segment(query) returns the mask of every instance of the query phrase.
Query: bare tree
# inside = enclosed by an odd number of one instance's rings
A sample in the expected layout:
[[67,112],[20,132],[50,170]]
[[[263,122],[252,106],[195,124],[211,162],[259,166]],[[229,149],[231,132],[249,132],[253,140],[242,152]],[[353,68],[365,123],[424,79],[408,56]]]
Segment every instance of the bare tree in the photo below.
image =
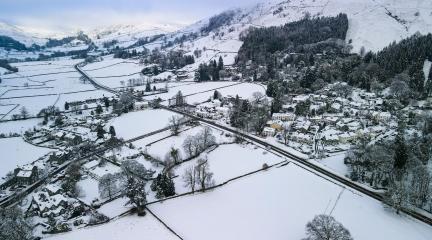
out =
[[307,237],[305,240],[352,240],[350,232],[340,223],[335,220],[332,216],[325,215],[317,215],[311,222],[307,223],[306,227],[306,231]]
[[119,188],[118,183],[119,178],[115,174],[107,173],[100,178],[98,188],[99,186],[99,192],[101,197],[104,198],[109,197],[107,198],[112,199],[113,195],[119,192]]
[[282,136],[284,140],[284,144],[287,145],[288,143],[289,138],[291,133],[291,125],[286,123],[282,125]]
[[32,232],[32,228],[29,222],[24,218],[23,214],[20,209],[16,207],[10,208],[0,208],[0,239],[17,240],[22,240],[33,239]]
[[189,157],[190,157],[194,156],[197,151],[197,147],[196,143],[195,136],[187,136],[183,143],[183,148]]
[[136,177],[143,180],[147,180],[151,178],[154,173],[153,171],[149,170],[146,169],[143,164],[140,163],[135,160],[128,160],[123,162],[121,166],[123,173],[123,175],[127,176],[128,178],[132,177]]
[[418,165],[414,167],[412,174],[410,191],[411,202],[420,208],[423,208],[427,202],[431,199],[431,195],[430,192],[432,179],[427,167],[420,163]]
[[390,92],[394,97],[394,98],[398,99],[402,101],[406,100],[411,97],[412,92],[408,84],[409,80],[410,82],[410,78],[406,73],[402,73],[397,75],[393,78],[390,88]]
[[262,102],[262,101],[267,98],[266,97],[263,93],[259,92],[254,92],[252,95],[252,102],[258,103],[258,104]]
[[200,143],[200,151],[203,151],[216,143],[216,139],[212,134],[212,129],[209,127],[204,127],[204,129],[199,133],[198,138],[198,139]]
[[172,147],[169,153],[169,154],[171,158],[174,162],[176,164],[180,162],[181,162],[181,154],[179,150],[179,149]]
[[195,166],[190,166],[192,167],[187,168],[184,173],[182,177],[185,183],[185,187],[189,187],[191,190],[191,192],[195,192],[195,188],[197,181],[197,172],[195,168]]
[[215,183],[213,179],[213,174],[214,173],[210,172],[209,165],[208,161],[203,159],[199,159],[197,163],[197,165],[195,169],[197,172],[197,178],[200,189],[200,190],[204,191],[209,187],[211,187],[215,185]]
[[180,125],[180,119],[182,119],[178,116],[172,116],[169,121],[169,124],[172,134],[176,136],[179,134],[180,127],[181,123]]
[[406,183],[405,179],[401,179],[400,181],[394,181],[390,184],[389,189],[386,193],[384,198],[385,202],[386,203],[391,206],[395,209],[397,214],[399,214],[401,210],[407,206],[408,205],[409,197],[409,193],[407,185],[406,187]]
[[346,98],[351,95],[352,91],[352,87],[347,84],[338,83],[332,87],[332,90],[336,92],[337,95],[341,97]]
[[28,118],[29,114],[26,108],[24,107],[23,106],[20,110],[20,114],[23,119],[24,119]]

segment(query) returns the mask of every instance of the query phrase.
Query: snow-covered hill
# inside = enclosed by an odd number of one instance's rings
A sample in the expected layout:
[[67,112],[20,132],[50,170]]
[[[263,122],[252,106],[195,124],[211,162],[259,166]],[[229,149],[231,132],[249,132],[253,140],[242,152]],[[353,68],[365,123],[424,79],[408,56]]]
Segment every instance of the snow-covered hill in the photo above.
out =
[[[105,43],[115,40],[115,46],[126,47],[131,46],[141,38],[161,34],[173,33],[168,35],[167,41],[182,37],[184,34],[197,33],[199,37],[188,43],[174,45],[171,49],[181,49],[191,52],[197,49],[203,50],[202,56],[198,59],[197,64],[222,55],[228,64],[234,62],[234,57],[242,44],[238,37],[250,27],[264,27],[280,25],[301,19],[306,15],[315,16],[333,16],[339,13],[346,13],[349,18],[349,28],[346,41],[352,44],[354,52],[358,52],[363,47],[367,50],[378,51],[394,41],[398,41],[419,32],[424,34],[432,31],[432,1],[427,0],[300,0],[271,0],[261,4],[229,11],[231,20],[209,30],[207,34],[201,35],[201,30],[207,26],[211,18],[208,18],[183,28],[177,25],[162,24],[158,26],[146,24],[130,25],[118,25],[105,27],[84,31],[100,49]],[[0,35],[9,36],[29,46],[34,43],[41,45],[47,42],[47,38],[40,37],[5,23],[0,23]],[[76,50],[77,46],[63,46],[59,48]],[[160,45],[153,43],[147,47],[151,49]],[[64,36],[65,32],[57,35]]]
[[137,25],[117,25],[109,26],[98,28],[91,30],[85,32],[93,41],[97,46],[102,47],[103,43],[115,40],[118,42],[118,47],[127,47],[135,43],[142,38],[156,35],[169,33],[179,29],[185,26],[175,25],[170,25],[166,24],[158,25],[139,24]]
[[[302,19],[307,13],[311,16],[334,16],[340,13],[346,13],[349,18],[349,28],[346,41],[352,44],[354,52],[358,52],[363,46],[366,50],[378,51],[391,43],[408,37],[418,32],[424,34],[432,32],[432,1],[428,0],[317,0],[295,0],[279,1],[275,0],[270,2],[260,4],[252,7],[234,10],[234,15],[230,23],[210,32],[209,36],[199,38],[182,48],[187,50],[207,48],[224,52],[237,52],[242,43],[239,39],[239,35],[250,27],[262,27],[275,26]],[[185,32],[197,32],[208,23],[208,18],[178,32],[173,38],[181,36]],[[205,55],[211,55],[209,49]]]
[[22,29],[13,25],[4,22],[0,22],[0,36],[7,36],[13,38],[13,39],[22,43],[28,47],[34,44],[42,45],[46,43],[47,39],[42,37],[37,36]]

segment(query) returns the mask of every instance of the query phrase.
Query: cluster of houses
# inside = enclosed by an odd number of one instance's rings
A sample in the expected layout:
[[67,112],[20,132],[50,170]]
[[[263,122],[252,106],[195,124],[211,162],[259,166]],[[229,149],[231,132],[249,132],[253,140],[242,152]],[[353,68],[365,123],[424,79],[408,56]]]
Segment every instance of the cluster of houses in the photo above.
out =
[[[354,142],[360,137],[367,135],[373,139],[384,137],[394,134],[397,127],[398,118],[387,110],[384,105],[385,99],[375,94],[358,89],[354,89],[344,97],[332,90],[332,84],[316,94],[306,94],[291,96],[283,106],[281,112],[277,113],[273,113],[272,118],[267,124],[262,134],[268,137],[275,137],[280,141],[285,141],[283,131],[288,131],[288,144],[300,151],[309,154],[316,150],[317,143],[327,152],[346,150],[350,144]],[[308,106],[307,111],[300,115],[296,114],[296,108],[299,103]],[[418,107],[412,106],[410,111],[419,110]]]
[[[273,113],[263,130],[262,135],[266,137],[273,137],[306,154],[310,154],[315,150],[317,144],[327,152],[335,152],[345,150],[360,137],[367,135],[373,139],[384,135],[387,136],[392,134],[396,128],[398,119],[388,111],[385,105],[386,98],[360,89],[353,88],[347,93],[342,93],[337,90],[337,85],[344,85],[344,83],[337,83],[328,86],[313,94],[305,94],[286,96],[283,100],[283,104],[280,112]],[[229,123],[229,113],[233,105],[229,96],[221,100],[216,99],[200,104],[195,107],[195,114],[200,117],[219,121]],[[307,110],[300,111],[298,106],[301,106]],[[414,106],[414,110],[419,108]]]

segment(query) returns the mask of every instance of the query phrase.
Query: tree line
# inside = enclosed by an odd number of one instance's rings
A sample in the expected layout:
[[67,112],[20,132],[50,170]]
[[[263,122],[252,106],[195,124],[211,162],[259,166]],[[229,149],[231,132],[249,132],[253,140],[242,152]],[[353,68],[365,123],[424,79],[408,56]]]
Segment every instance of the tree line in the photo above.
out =
[[288,23],[283,26],[268,27],[266,28],[253,28],[244,36],[240,39],[244,42],[238,53],[237,62],[243,64],[250,60],[257,64],[268,64],[273,54],[279,51],[296,52],[301,52],[304,45],[321,42],[332,38],[344,40],[348,29],[348,19],[346,14],[341,13],[335,17],[324,17],[314,18],[306,17],[299,21]]
[[346,155],[345,162],[348,165],[350,172],[349,176],[352,180],[366,183],[375,188],[386,188],[386,202],[395,207],[397,211],[405,207],[414,206],[430,212],[432,212],[432,202],[431,195],[432,177],[428,168],[429,162],[432,157],[432,152],[430,147],[432,144],[432,117],[427,115],[414,117],[419,120],[412,120],[411,124],[417,125],[418,134],[409,135],[406,130],[406,123],[400,121],[395,139],[372,143],[369,138],[365,136],[359,140],[357,144],[353,145]]
[[224,68],[224,64],[223,59],[220,55],[217,63],[216,60],[211,60],[208,64],[204,63],[200,64],[195,74],[195,81],[199,82],[206,81],[219,81],[223,75],[222,71]]

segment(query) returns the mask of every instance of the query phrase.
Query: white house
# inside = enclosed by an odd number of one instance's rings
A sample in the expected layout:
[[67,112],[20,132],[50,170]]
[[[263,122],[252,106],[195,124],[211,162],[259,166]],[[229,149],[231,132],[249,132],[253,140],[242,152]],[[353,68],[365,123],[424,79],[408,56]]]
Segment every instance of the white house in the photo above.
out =
[[134,110],[136,111],[141,110],[148,108],[149,104],[146,100],[145,102],[135,102],[134,106]]
[[277,131],[273,128],[269,127],[265,127],[263,130],[262,134],[265,136],[270,137],[274,136],[276,132]]
[[273,113],[272,118],[272,120],[290,121],[292,121],[295,119],[296,115],[293,113]]
[[294,103],[298,103],[307,101],[309,98],[309,96],[307,95],[299,95],[297,96],[292,99]]
[[375,119],[381,122],[386,122],[390,120],[391,116],[392,115],[388,112],[374,112],[373,117],[374,115]]

